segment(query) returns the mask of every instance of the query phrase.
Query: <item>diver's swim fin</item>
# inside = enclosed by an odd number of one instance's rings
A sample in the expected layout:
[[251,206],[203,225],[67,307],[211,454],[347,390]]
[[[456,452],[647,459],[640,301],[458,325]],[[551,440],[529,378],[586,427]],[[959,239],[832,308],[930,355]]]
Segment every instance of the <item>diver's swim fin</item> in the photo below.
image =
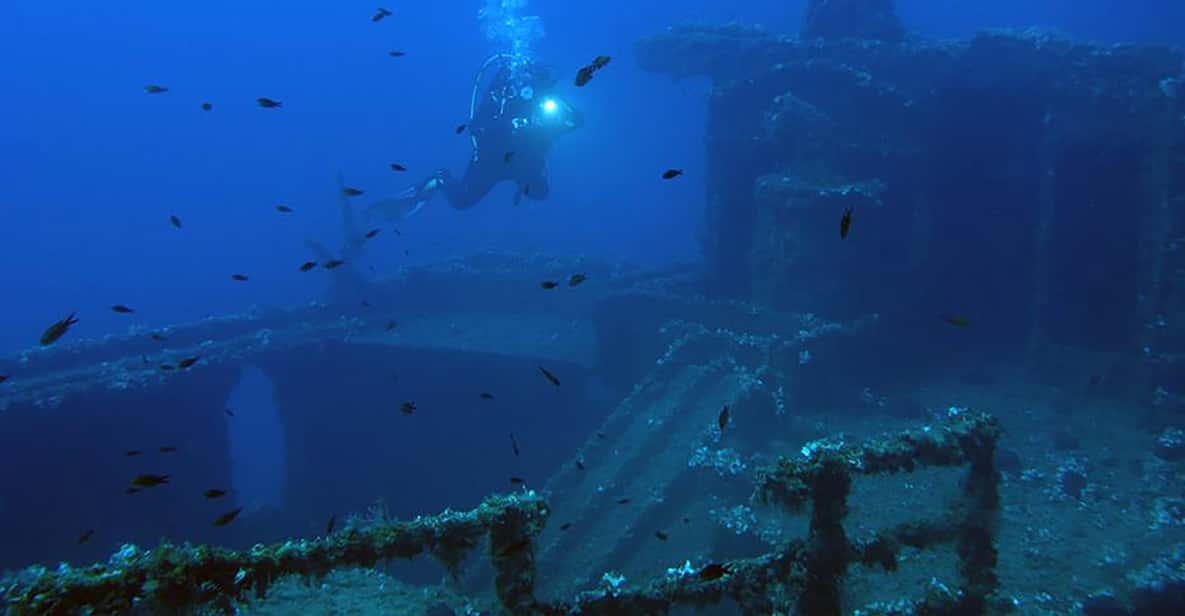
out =
[[406,219],[410,218],[416,214],[427,204],[428,200],[420,200],[415,203],[413,207],[402,215],[402,219],[406,220]]

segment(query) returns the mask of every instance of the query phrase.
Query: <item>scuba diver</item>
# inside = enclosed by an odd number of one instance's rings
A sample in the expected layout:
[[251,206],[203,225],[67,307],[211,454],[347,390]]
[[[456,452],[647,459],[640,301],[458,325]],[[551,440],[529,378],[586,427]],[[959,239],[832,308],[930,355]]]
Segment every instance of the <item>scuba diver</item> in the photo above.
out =
[[[510,180],[518,185],[513,203],[518,204],[524,196],[536,200],[545,199],[549,192],[546,158],[556,138],[583,126],[583,115],[553,93],[557,82],[551,71],[537,65],[521,61],[508,54],[498,54],[488,59],[479,70],[474,82],[468,123],[457,128],[459,133],[467,129],[474,149],[463,176],[456,178],[446,169],[438,170],[425,180],[394,197],[371,205],[367,213],[378,213],[390,219],[408,218],[418,212],[438,194],[443,194],[453,208],[466,209],[476,204],[499,182]],[[495,65],[499,68],[480,101],[478,94],[483,75]]]

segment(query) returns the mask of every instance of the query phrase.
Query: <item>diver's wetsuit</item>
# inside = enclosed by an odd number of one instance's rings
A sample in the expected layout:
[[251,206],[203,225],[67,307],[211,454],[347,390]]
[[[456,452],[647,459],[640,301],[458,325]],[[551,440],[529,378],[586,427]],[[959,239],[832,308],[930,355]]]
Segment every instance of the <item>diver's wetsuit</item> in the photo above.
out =
[[519,67],[517,75],[505,65],[498,72],[475,110],[467,129],[474,142],[473,154],[462,176],[456,179],[448,170],[437,171],[433,176],[397,197],[401,203],[404,217],[414,214],[438,192],[443,193],[454,208],[465,209],[474,206],[499,182],[510,180],[517,184],[516,203],[523,197],[538,200],[545,199],[549,192],[546,158],[556,138],[582,126],[583,118],[580,113],[552,92],[557,82],[547,72],[536,67]]

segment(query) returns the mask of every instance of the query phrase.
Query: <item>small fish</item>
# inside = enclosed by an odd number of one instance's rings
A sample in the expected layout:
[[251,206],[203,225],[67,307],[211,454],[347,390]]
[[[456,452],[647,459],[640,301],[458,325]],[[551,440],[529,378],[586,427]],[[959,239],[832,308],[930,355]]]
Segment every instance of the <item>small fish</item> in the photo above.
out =
[[718,425],[722,433],[729,423],[730,415],[730,410],[728,405],[724,405],[718,416]]
[[501,550],[497,553],[497,557],[502,558],[507,556],[519,554],[528,550],[531,544],[530,539],[524,539]]
[[192,366],[200,360],[200,356],[193,356],[186,358],[182,359],[178,364],[178,368],[182,369],[186,369]]
[[607,435],[602,432],[597,432],[596,435],[598,438],[602,440],[607,439]]
[[697,575],[701,580],[708,581],[719,579],[725,575],[731,574],[731,565],[727,563],[713,563],[704,566]]
[[367,308],[371,307],[372,306],[370,302],[368,300],[364,299],[361,302],[361,306]]
[[463,123],[458,125],[455,129],[455,133],[459,135],[463,133],[465,130],[467,126],[467,125]]
[[334,269],[344,264],[346,261],[339,259],[334,259],[324,263],[323,267],[326,269]]
[[216,527],[221,527],[229,524],[238,516],[242,509],[241,507],[223,514],[216,518],[212,525]]
[[372,239],[378,235],[381,231],[381,229],[376,228],[370,230],[364,235],[364,239]]
[[332,514],[327,521],[325,535],[332,535],[334,531],[336,522],[336,514]]
[[[1088,385],[1093,386],[1098,386],[1104,378],[1100,375],[1095,374],[1090,376],[1088,380]],[[3,382],[3,378],[0,378],[0,382]]]
[[39,340],[41,346],[47,346],[54,343],[59,339],[74,325],[79,321],[75,317],[76,313],[72,312],[67,316],[51,325],[44,331]]
[[402,57],[406,55],[406,53],[400,50],[392,50],[387,53],[391,57]]
[[851,223],[852,209],[846,207],[841,218],[840,229],[840,235],[841,239],[845,239],[848,236]]
[[510,163],[512,160],[515,154],[515,152],[511,151],[505,153],[503,158],[505,163]]
[[512,444],[512,448],[513,452],[516,457],[520,456],[520,449],[518,444],[516,438],[512,432],[509,436]]
[[565,531],[569,529],[572,525],[571,523],[565,522],[559,526],[559,530],[561,531]]
[[685,517],[681,521],[685,524],[690,524],[691,520],[689,519],[691,518]]
[[655,534],[654,532],[656,538],[662,541],[666,541],[670,538],[667,534],[662,531],[655,531]]
[[162,342],[167,340],[167,338],[161,334],[157,333],[152,333],[148,336],[153,340],[158,342]]
[[144,87],[145,92],[149,94],[159,94],[168,92],[170,88],[159,85],[151,84]]
[[579,69],[573,83],[578,87],[582,87],[588,83],[592,78],[596,70],[590,66],[586,66]]
[[132,481],[132,485],[136,487],[153,487],[168,483],[170,476],[166,475],[145,474],[137,477]]
[[160,453],[173,453],[177,452],[177,448],[174,446],[162,446],[158,448]]
[[354,187],[348,187],[342,187],[341,192],[345,197],[355,197],[363,195],[365,191]]
[[547,290],[553,289],[559,286],[559,283],[555,281],[544,281],[540,283],[540,287]]
[[560,385],[560,380],[552,373],[546,369],[542,367],[538,367],[538,368],[548,381],[552,383],[554,386],[559,387]]
[[574,287],[581,284],[587,280],[587,275],[580,273],[571,276],[568,282],[570,287]]
[[406,415],[410,415],[414,413],[417,409],[416,403],[408,401],[403,403],[400,408],[401,412]]
[[486,392],[482,392],[479,397],[484,400],[493,400],[494,396],[490,393]]
[[145,354],[140,355],[142,359],[142,363],[146,365],[150,362],[149,361]]
[[282,102],[265,97],[260,97],[256,99],[256,101],[260,107],[265,108],[271,109],[278,108],[282,107]]
[[575,465],[578,469],[579,470],[584,471],[586,467],[584,462],[582,459],[578,459],[575,461]]
[[299,271],[303,272],[307,272],[316,267],[318,263],[311,261],[306,261],[299,267]]
[[406,166],[396,163],[391,163],[390,168],[394,171],[398,172],[402,172],[406,171]]
[[125,489],[125,494],[127,495],[131,495],[139,492],[140,490],[139,488],[133,487],[129,487]]
[[165,363],[167,364],[161,364],[159,367],[160,370],[165,371],[172,371],[176,369],[175,366]]
[[231,417],[235,417],[235,414],[231,409],[227,408],[225,409],[224,410],[225,414]]
[[392,320],[387,323],[385,330],[389,332],[395,330],[397,326],[397,322]]
[[141,455],[143,452],[140,450],[127,450],[124,455],[128,457],[132,457]]
[[213,106],[211,103],[207,102],[203,102],[201,105],[201,109],[204,111],[208,111],[212,110]]
[[965,328],[970,325],[970,320],[966,317],[955,315],[948,315],[940,317],[947,323],[956,327]]
[[226,495],[228,492],[227,490],[219,489],[208,489],[203,492],[204,497],[208,499],[214,499],[219,498]]
[[6,381],[10,378],[10,375],[6,374],[0,374],[0,384],[4,383]]
[[91,538],[95,532],[93,528],[83,533],[77,540],[77,544],[80,545],[87,543]]
[[275,206],[276,211],[283,213],[293,213],[293,209],[285,205],[281,204]]
[[509,481],[513,484],[520,485],[525,483],[525,480],[523,478],[515,476],[510,476]]
[[662,179],[669,180],[677,177],[683,175],[683,170],[679,169],[675,169],[671,168],[673,169],[669,169],[662,174]]
[[115,305],[111,307],[113,312],[121,314],[128,314],[135,313],[133,309],[127,306],[123,305]]
[[372,22],[378,22],[388,16],[392,15],[391,11],[385,8],[380,7],[375,14],[371,18]]
[[176,228],[181,229],[183,225],[179,217],[175,215],[170,215],[170,223]]
[[592,66],[599,70],[600,69],[605,67],[611,60],[611,56],[598,55],[593,61],[591,65]]
[[616,501],[619,505],[629,504],[628,503],[632,500],[629,498],[621,498]]
[[247,275],[241,274],[233,274],[232,273],[231,278],[236,281],[248,281],[249,279]]

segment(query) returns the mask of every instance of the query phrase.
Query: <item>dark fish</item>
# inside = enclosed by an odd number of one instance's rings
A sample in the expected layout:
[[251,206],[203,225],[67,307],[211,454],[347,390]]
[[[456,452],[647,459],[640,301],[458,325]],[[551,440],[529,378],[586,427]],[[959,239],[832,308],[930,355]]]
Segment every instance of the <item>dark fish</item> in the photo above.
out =
[[204,498],[210,499],[214,499],[219,498],[226,495],[228,492],[227,490],[217,489],[209,489],[203,492]]
[[662,179],[669,180],[682,175],[683,171],[680,169],[675,169],[671,168],[673,169],[669,169],[662,174]]
[[278,212],[285,213],[291,213],[294,211],[288,206],[284,205],[276,205],[275,208]]
[[42,334],[39,341],[41,346],[47,346],[53,343],[59,339],[78,321],[75,317],[76,313],[72,312],[71,314],[49,326]]
[[467,125],[463,123],[458,125],[455,129],[455,133],[459,135],[460,134],[462,134],[465,130],[467,126]]
[[480,398],[486,400],[493,400],[494,396],[490,393],[486,392],[483,392],[480,394]]
[[396,163],[391,163],[390,166],[392,170],[398,172],[402,172],[406,171],[406,166]]
[[317,263],[312,261],[306,261],[299,267],[299,271],[303,272],[307,272],[316,267]]
[[241,274],[233,274],[232,273],[231,278],[236,281],[248,281],[249,279],[247,275]]
[[171,371],[175,370],[175,366],[174,366],[170,364],[162,364],[158,367],[163,371]]
[[398,324],[394,321],[389,321],[386,326],[385,331],[392,331],[396,329]]
[[145,474],[137,477],[132,481],[132,485],[138,487],[153,487],[168,483],[170,475],[163,475]]
[[175,215],[170,215],[170,221],[173,226],[179,229],[183,227],[181,220]]
[[586,467],[584,462],[582,459],[578,459],[575,461],[575,465],[579,470],[584,471]]
[[611,60],[611,56],[598,55],[594,60],[590,66],[592,66],[598,70],[605,67]]
[[656,538],[662,541],[666,541],[670,538],[667,534],[662,531],[655,531],[655,534],[654,532]]
[[201,109],[204,111],[208,111],[212,110],[213,107],[211,103],[207,102],[203,102],[201,105]]
[[115,305],[111,307],[113,312],[121,314],[130,314],[134,312],[133,309],[124,305]]
[[540,287],[544,289],[548,289],[548,290],[556,288],[560,284],[555,281],[545,281],[540,283]]
[[571,527],[571,523],[569,523],[565,522],[559,526],[559,530],[561,531],[565,531],[567,530]]
[[504,557],[519,554],[529,549],[531,543],[530,539],[524,539],[501,550],[497,553],[497,557]]
[[597,432],[596,435],[598,438],[603,440],[607,438],[607,434],[606,436],[603,432]]
[[377,228],[376,229],[372,229],[367,232],[364,237],[366,239],[371,239],[377,236],[382,230]]
[[138,456],[144,453],[140,450],[127,450],[124,455],[128,457]]
[[167,341],[166,337],[158,333],[152,333],[148,336],[153,340],[159,342]]
[[0,384],[4,383],[6,381],[10,378],[10,375],[4,374],[0,374]]
[[698,576],[701,580],[708,581],[719,579],[725,575],[731,574],[731,564],[712,563],[704,566],[700,571]]
[[969,319],[965,317],[956,315],[946,315],[941,318],[947,323],[956,327],[965,328],[970,325]]
[[392,50],[388,52],[388,55],[392,57],[402,57],[406,55],[406,53],[402,51],[398,50]]
[[235,417],[235,414],[231,409],[227,408],[228,409],[224,409],[225,414],[231,417]]
[[125,489],[125,494],[127,495],[131,495],[136,493],[140,491],[140,489],[135,487],[129,487]]
[[576,86],[581,87],[587,84],[592,78],[596,70],[590,66],[586,66],[579,69],[575,78],[574,82]]
[[325,535],[332,535],[334,531],[336,522],[336,514],[332,514],[327,521]]
[[377,22],[388,16],[392,15],[392,12],[390,10],[380,7],[375,14],[371,17],[372,22]]
[[509,480],[512,484],[520,485],[525,483],[525,481],[522,477],[513,476],[509,478]]
[[367,308],[371,307],[371,305],[369,301],[365,299],[364,298],[361,302],[361,306]]
[[506,163],[510,163],[513,158],[515,154],[515,152],[511,151],[504,153],[504,162]]
[[177,448],[174,446],[159,446],[159,452],[164,453],[173,453],[177,452]]
[[554,386],[559,387],[560,385],[560,380],[552,373],[546,369],[542,367],[538,367],[538,368],[548,381],[552,383]]
[[725,405],[720,412],[718,418],[718,425],[722,433],[729,423],[730,415],[730,410],[728,405]]
[[631,499],[629,498],[622,498],[617,500],[617,504],[623,505],[629,503]]
[[149,361],[145,354],[141,354],[142,362],[145,365],[149,364]]
[[846,208],[841,218],[840,229],[840,233],[841,239],[845,239],[848,235],[851,223],[852,209],[850,208]]
[[[1091,386],[1097,386],[1102,382],[1103,378],[1101,375],[1091,375],[1088,380],[1088,384]],[[3,378],[0,378],[0,382],[3,382]]]
[[410,415],[414,413],[417,409],[416,403],[408,401],[403,403],[400,408],[401,412],[406,415]]
[[194,356],[182,359],[178,364],[179,369],[186,369],[194,365],[198,361],[200,360],[200,356]]
[[587,280],[587,276],[584,274],[573,274],[569,279],[569,286],[574,287],[579,285]]
[[353,187],[344,187],[340,190],[342,194],[347,197],[353,197],[360,196],[364,194],[364,190]]
[[151,84],[144,87],[145,92],[149,94],[157,94],[164,93],[169,91],[168,87],[152,84]]
[[242,509],[241,507],[240,507],[219,516],[212,524],[214,527],[221,527],[229,524],[238,516]]
[[334,259],[324,263],[323,267],[327,269],[334,269],[344,264],[346,261],[338,259]]
[[520,454],[520,450],[516,438],[513,433],[509,434],[512,445],[512,451],[517,458]]
[[684,524],[688,524],[691,522],[690,518],[686,517],[685,516],[682,520]]
[[77,540],[77,544],[81,545],[87,543],[91,538],[95,532],[93,528],[83,533]]
[[260,107],[269,109],[278,108],[282,107],[282,102],[265,97],[260,97],[256,99],[256,101]]

